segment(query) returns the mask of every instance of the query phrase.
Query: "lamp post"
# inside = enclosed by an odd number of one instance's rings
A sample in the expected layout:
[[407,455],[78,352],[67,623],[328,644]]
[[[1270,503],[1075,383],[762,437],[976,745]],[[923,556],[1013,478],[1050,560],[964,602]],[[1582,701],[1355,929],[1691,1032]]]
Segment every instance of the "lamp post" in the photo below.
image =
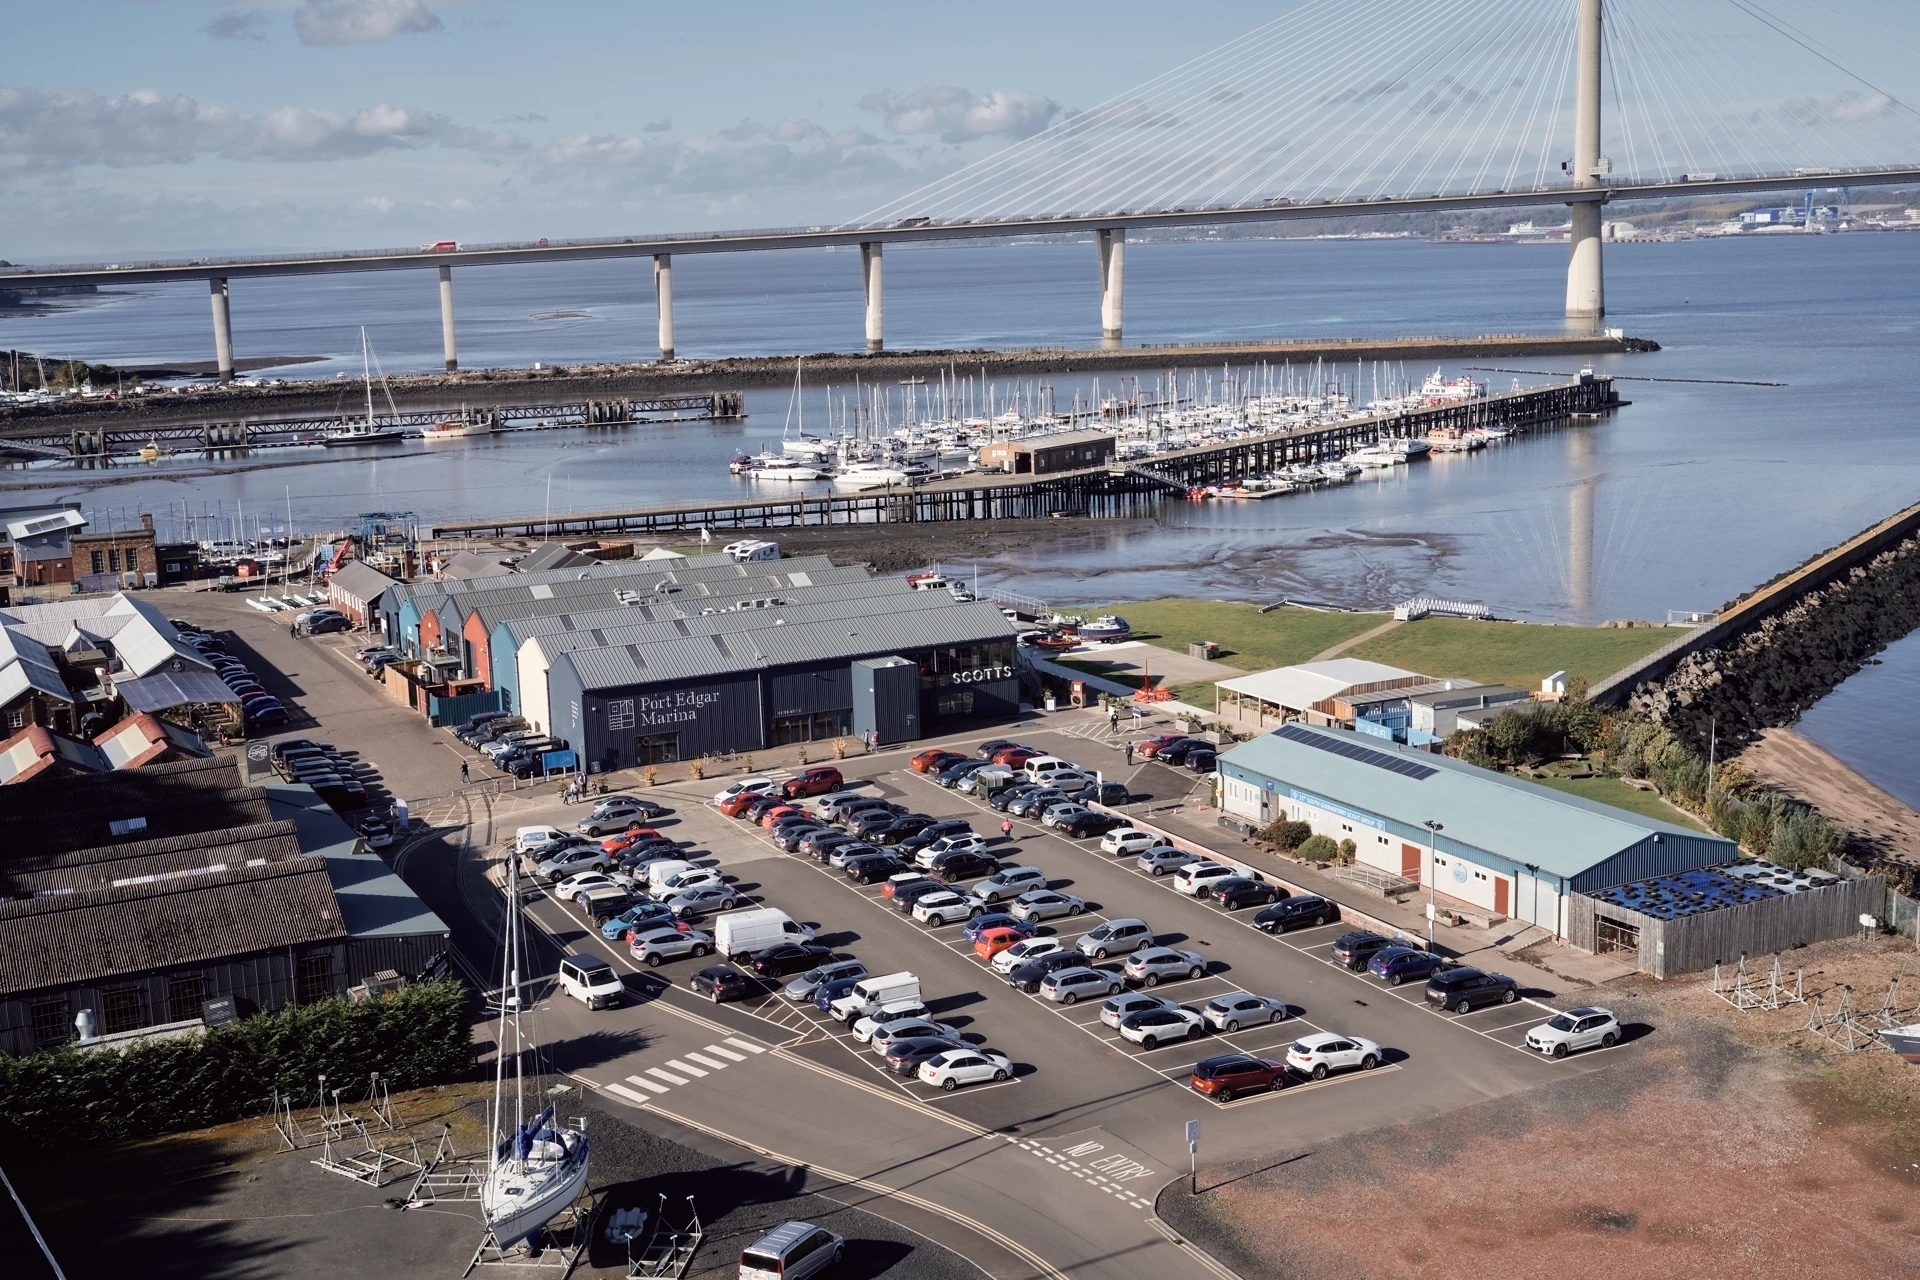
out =
[[1429,831],[1429,856],[1427,874],[1429,889],[1429,902],[1427,906],[1427,938],[1429,951],[1434,947],[1435,919],[1436,912],[1435,893],[1437,850],[1437,834],[1444,828],[1442,823],[1432,820],[1426,820],[1423,824]]

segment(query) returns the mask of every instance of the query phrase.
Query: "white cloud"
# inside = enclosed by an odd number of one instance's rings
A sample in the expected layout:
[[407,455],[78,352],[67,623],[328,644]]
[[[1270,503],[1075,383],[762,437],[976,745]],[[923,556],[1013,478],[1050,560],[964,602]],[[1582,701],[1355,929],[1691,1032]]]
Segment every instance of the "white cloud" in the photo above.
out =
[[251,117],[224,107],[205,105],[183,95],[166,96],[147,89],[112,98],[81,90],[50,94],[31,89],[0,89],[0,171],[28,172],[69,169],[85,165],[124,167],[186,163],[203,154],[255,161],[322,161],[359,157],[394,148],[437,146],[497,154],[521,149],[525,144],[512,132],[475,130],[431,111],[382,103],[350,115],[300,106],[281,106]]
[[337,46],[381,43],[397,35],[425,33],[442,29],[440,19],[419,0],[303,0],[294,11],[294,27],[302,43],[313,46]]
[[236,10],[225,10],[207,23],[202,29],[207,34],[218,39],[264,41],[269,14],[260,10]]
[[947,143],[961,143],[991,136],[1018,139],[1040,132],[1059,114],[1061,106],[1045,95],[1027,91],[994,91],[979,96],[954,85],[926,87],[903,95],[888,89],[866,95],[859,103],[860,108],[883,115],[887,129],[904,136],[938,134]]

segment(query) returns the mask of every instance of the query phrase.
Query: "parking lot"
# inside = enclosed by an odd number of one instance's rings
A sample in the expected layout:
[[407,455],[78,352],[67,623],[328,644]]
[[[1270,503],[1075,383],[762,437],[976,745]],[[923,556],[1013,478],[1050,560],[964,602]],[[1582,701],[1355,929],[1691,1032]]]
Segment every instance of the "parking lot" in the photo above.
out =
[[[862,885],[806,854],[785,852],[757,823],[721,816],[710,800],[724,780],[676,786],[675,836],[723,869],[745,900],[779,906],[817,928],[819,940],[863,961],[872,974],[909,970],[919,976],[929,1013],[970,1043],[1004,1052],[1015,1063],[1012,1079],[946,1092],[888,1071],[883,1060],[831,1016],[778,994],[785,979],[762,984],[763,994],[724,1008],[751,1017],[761,1038],[873,1088],[998,1128],[1058,1114],[1097,1115],[1120,1105],[1136,1116],[1163,1106],[1268,1114],[1286,1131],[1357,1124],[1527,1087],[1560,1074],[1592,1070],[1605,1055],[1629,1050],[1637,1028],[1620,1047],[1551,1060],[1524,1048],[1525,1032],[1558,1011],[1544,991],[1462,1015],[1430,1009],[1417,980],[1397,988],[1338,964],[1329,953],[1334,939],[1356,925],[1336,922],[1271,937],[1252,925],[1253,910],[1230,913],[1176,891],[1172,879],[1137,870],[1133,858],[1101,854],[1098,839],[1073,840],[1018,818],[1010,842],[1000,837],[1001,814],[908,768],[903,754],[845,762],[850,790],[878,795],[935,818],[967,818],[1005,865],[1036,865],[1052,888],[1086,900],[1085,914],[1051,919],[1037,930],[1070,946],[1104,921],[1135,916],[1152,924],[1155,943],[1201,953],[1207,964],[1202,977],[1164,980],[1152,990],[1195,1010],[1214,997],[1241,990],[1285,1003],[1284,1019],[1147,1047],[1126,1040],[1101,1021],[1099,998],[1066,1005],[1015,989],[976,954],[961,922],[926,925],[894,909],[879,885]],[[1293,1041],[1314,1031],[1366,1038],[1381,1045],[1380,1066],[1311,1080],[1294,1072],[1280,1089],[1219,1102],[1191,1089],[1192,1066],[1201,1059],[1235,1051],[1280,1061]],[[1131,772],[1137,790],[1182,795],[1191,779],[1177,771],[1146,763]],[[1078,738],[1037,731],[1021,737],[1066,757],[1101,749]],[[686,975],[712,961],[679,960],[651,972],[683,989]],[[1117,975],[1124,956],[1095,963]]]

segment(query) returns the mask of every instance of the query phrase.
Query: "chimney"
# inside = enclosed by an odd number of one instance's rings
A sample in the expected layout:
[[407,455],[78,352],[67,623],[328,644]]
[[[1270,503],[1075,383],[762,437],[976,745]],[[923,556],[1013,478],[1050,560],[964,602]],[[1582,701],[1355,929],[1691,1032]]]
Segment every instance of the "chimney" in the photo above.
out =
[[150,513],[142,513],[140,517],[143,530],[151,534],[154,530],[154,516]]

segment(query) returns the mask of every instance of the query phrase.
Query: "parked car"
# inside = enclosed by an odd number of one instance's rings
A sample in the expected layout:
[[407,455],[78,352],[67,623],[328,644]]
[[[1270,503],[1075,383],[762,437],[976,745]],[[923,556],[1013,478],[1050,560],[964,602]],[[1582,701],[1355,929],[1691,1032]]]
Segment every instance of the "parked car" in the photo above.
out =
[[1085,910],[1086,903],[1077,896],[1048,889],[1036,889],[1022,894],[1014,900],[1009,909],[1011,915],[1022,922],[1031,924],[1060,916],[1077,916]]
[[952,788],[970,774],[982,768],[988,767],[990,762],[980,759],[965,758],[949,765],[934,776],[934,781],[939,785],[946,788]]
[[1079,938],[1076,945],[1080,952],[1100,961],[1111,955],[1125,954],[1152,944],[1154,935],[1151,927],[1143,920],[1135,918],[1120,918],[1104,922]]
[[354,625],[349,618],[339,615],[333,615],[312,620],[303,626],[308,635],[317,635],[351,631]]
[[951,819],[939,821],[923,829],[917,834],[901,841],[896,848],[905,856],[913,856],[923,849],[950,835],[974,835],[970,822],[964,819]]
[[1001,867],[997,859],[985,851],[958,849],[939,854],[934,860],[932,870],[947,882],[956,882],[993,874]]
[[1040,868],[1028,865],[1004,866],[974,886],[972,892],[984,904],[996,904],[1004,900],[1014,898],[1034,889],[1046,888],[1048,876]]
[[1250,1054],[1236,1053],[1206,1058],[1195,1064],[1190,1078],[1193,1089],[1221,1103],[1232,1101],[1235,1097],[1257,1092],[1276,1091],[1284,1087],[1288,1077],[1288,1069],[1284,1063]]
[[1123,977],[1149,987],[1155,986],[1162,981],[1181,978],[1197,979],[1205,973],[1208,961],[1200,953],[1161,946],[1149,946],[1133,952],[1122,967]]
[[638,962],[657,968],[663,961],[687,956],[700,957],[712,953],[713,941],[709,934],[694,930],[682,931],[669,925],[637,931],[629,946],[631,956]]
[[877,796],[858,796],[848,804],[834,808],[830,821],[845,829],[852,829],[861,816],[870,813],[883,812],[897,816],[906,813],[905,807]]
[[689,978],[689,986],[696,994],[705,995],[715,1003],[742,998],[758,990],[758,983],[730,965],[718,964],[698,971]]
[[681,919],[689,919],[719,911],[734,910],[739,904],[739,899],[732,888],[723,884],[703,886],[683,891],[668,899],[667,903]]
[[1108,1027],[1117,1029],[1122,1021],[1133,1014],[1150,1010],[1177,1007],[1178,1002],[1168,997],[1123,991],[1103,1002],[1099,1020]]
[[966,919],[977,911],[967,896],[948,890],[924,895],[913,905],[912,914],[915,919],[937,928],[958,920]]
[[776,828],[773,834],[774,842],[788,853],[799,852],[806,837],[812,834],[831,832],[832,829],[814,819],[809,819],[786,822]]
[[1038,992],[1041,981],[1053,972],[1072,967],[1085,967],[1087,958],[1076,950],[1061,948],[1023,960],[1007,972],[1008,985],[1029,993]]
[[845,981],[850,984],[869,975],[866,965],[857,959],[844,959],[822,964],[793,979],[783,989],[784,997],[796,1003],[811,1002],[822,988],[834,982]]
[[1170,845],[1157,845],[1142,852],[1136,860],[1136,866],[1158,878],[1200,860],[1198,856],[1178,849]]
[[939,858],[949,853],[962,852],[987,853],[989,842],[983,837],[968,830],[964,832],[949,834],[919,850],[914,857],[915,864],[923,868],[932,868]]
[[930,816],[921,814],[909,814],[897,817],[873,832],[872,838],[882,845],[895,845],[916,835],[927,828],[937,824],[938,820]]
[[1121,1020],[1118,1029],[1123,1038],[1150,1050],[1167,1041],[1196,1038],[1205,1033],[1204,1023],[1200,1015],[1191,1010],[1175,1005],[1131,1014]]
[[797,1220],[784,1222],[754,1241],[739,1256],[737,1274],[743,1278],[775,1277],[779,1280],[803,1280],[837,1267],[844,1254],[844,1237],[811,1223]]
[[1229,912],[1257,905],[1270,905],[1289,896],[1289,892],[1272,884],[1240,876],[1234,876],[1215,881],[1205,892]]
[[667,901],[676,895],[696,889],[724,885],[725,875],[716,867],[688,866],[677,870],[650,873],[651,895],[658,901]]
[[1286,1001],[1242,992],[1232,992],[1210,999],[1200,1010],[1210,1029],[1232,1033],[1242,1026],[1274,1022],[1284,1019],[1288,1013]]
[[1514,979],[1504,974],[1488,972],[1469,966],[1458,966],[1433,973],[1429,978],[1424,993],[1425,1000],[1431,1006],[1464,1014],[1484,1005],[1515,1003],[1519,998],[1518,986]]
[[991,809],[1001,812],[1010,812],[1012,805],[1016,804],[1023,798],[1041,789],[1038,785],[1029,783],[1017,783],[994,794],[987,802]]
[[732,785],[743,789],[720,793],[722,797],[715,800],[718,811],[724,816],[735,818],[740,817],[752,801],[772,788],[774,784],[771,779],[750,779]]
[[1187,740],[1187,735],[1176,733],[1167,733],[1148,738],[1136,744],[1136,753],[1146,759],[1154,759],[1160,751],[1179,742]]
[[1029,937],[1019,927],[1007,925],[995,925],[979,932],[972,937],[974,953],[978,959],[991,963],[995,957]]
[[1186,753],[1183,762],[1185,768],[1194,773],[1201,774],[1214,772],[1217,767],[1218,752],[1206,747],[1192,749]]
[[829,829],[826,833],[803,837],[800,846],[800,851],[823,863],[827,862],[834,852],[843,847],[861,843],[854,837],[844,832]]
[[1422,950],[1404,947],[1391,947],[1377,952],[1368,965],[1368,973],[1396,986],[1410,979],[1426,979],[1445,966],[1447,962],[1439,955]]
[[1123,805],[1131,802],[1132,797],[1124,783],[1116,781],[1107,781],[1084,787],[1071,793],[1069,799],[1084,805],[1098,804],[1109,806]]
[[863,885],[884,882],[893,876],[909,869],[907,863],[891,853],[864,854],[848,860],[843,868],[849,879]]
[[1091,810],[1069,798],[1043,807],[1038,814],[1042,827],[1058,830],[1063,829],[1079,816],[1091,814]]
[[1184,737],[1175,742],[1159,748],[1151,758],[1168,765],[1177,766],[1184,765],[1187,755],[1194,750],[1213,750],[1214,744],[1204,739],[1192,737]]
[[1038,818],[1048,805],[1061,803],[1066,800],[1066,793],[1057,788],[1049,787],[1039,787],[1020,796],[1007,805],[1005,810],[1010,816]]
[[931,880],[919,881],[898,886],[891,896],[891,904],[896,911],[904,915],[911,915],[914,907],[920,899],[935,894],[953,893],[952,887],[944,882]]
[[781,794],[789,799],[822,795],[838,791],[844,786],[844,777],[839,769],[829,766],[814,766],[787,780],[780,787]]
[[1065,950],[1064,943],[1053,937],[1034,937],[1017,942],[992,957],[991,966],[995,973],[1005,975],[1022,963]]
[[1289,1049],[1286,1060],[1289,1067],[1316,1080],[1324,1079],[1333,1071],[1353,1069],[1371,1070],[1378,1066],[1382,1058],[1381,1047],[1375,1042],[1363,1038],[1327,1032],[1307,1035],[1294,1042]]
[[1330,952],[1334,960],[1351,971],[1364,971],[1368,963],[1377,952],[1389,946],[1413,947],[1417,944],[1401,937],[1390,937],[1373,931],[1359,930],[1340,935],[1332,945]]
[[1101,852],[1118,857],[1137,856],[1163,843],[1162,838],[1152,833],[1129,826],[1123,826],[1106,832],[1098,846]]
[[811,1000],[815,1008],[823,1013],[831,1011],[830,1005],[848,995],[867,975],[863,974],[843,977],[822,982],[816,989]]
[[[962,928],[962,938],[971,943],[987,930],[1004,927],[1014,929],[1022,938],[1033,936],[1036,931],[1005,911],[979,911]],[[980,905],[975,901],[976,908]]]
[[813,970],[835,958],[833,949],[824,945],[808,943],[788,943],[773,947],[756,955],[751,963],[752,970],[761,977],[783,977]]
[[672,925],[675,918],[671,909],[663,904],[649,902],[631,906],[626,910],[604,921],[601,926],[601,936],[608,941],[628,940],[630,935],[651,925]]
[[1040,983],[1038,993],[1044,999],[1071,1005],[1084,998],[1103,998],[1113,995],[1124,987],[1122,980],[1110,971],[1086,966],[1057,971],[1046,976]]
[[830,849],[825,860],[828,865],[836,869],[844,869],[850,860],[886,852],[875,845],[857,839],[848,843],[837,845]]
[[965,761],[969,758],[960,753],[940,748],[934,748],[919,752],[910,758],[909,767],[916,773],[937,773],[948,766]]
[[965,1084],[1002,1081],[1008,1079],[1012,1071],[1012,1063],[1006,1055],[994,1051],[968,1048],[963,1050],[948,1050],[927,1059],[920,1064],[918,1078],[924,1083],[952,1091]]
[[1339,921],[1341,917],[1338,905],[1317,895],[1302,894],[1289,897],[1256,913],[1251,921],[1255,926],[1271,934],[1279,934],[1302,925],[1314,927]]
[[992,739],[979,745],[978,750],[981,760],[990,761],[998,753],[1015,748],[1031,749],[1016,741],[1005,739]]
[[884,1057],[892,1045],[911,1039],[926,1037],[940,1037],[956,1042],[962,1042],[957,1029],[948,1024],[938,1022],[925,1015],[914,1015],[874,1027],[869,1038],[870,1047],[877,1056]]
[[1105,834],[1126,821],[1122,817],[1083,809],[1069,820],[1057,825],[1063,834],[1076,840]]
[[1528,1031],[1525,1042],[1529,1048],[1556,1058],[1564,1058],[1570,1052],[1593,1048],[1611,1048],[1621,1039],[1621,1026],[1613,1012],[1603,1007],[1584,1006],[1561,1013]]
[[1176,872],[1173,883],[1176,890],[1187,895],[1198,897],[1211,882],[1232,877],[1238,874],[1233,867],[1210,860],[1201,860],[1184,866]]
[[955,1050],[967,1050],[972,1048],[963,1041],[944,1037],[916,1037],[894,1042],[884,1056],[889,1070],[901,1076],[914,1077],[923,1063],[942,1053]]
[[596,845],[561,848],[540,861],[534,869],[535,876],[542,879],[559,880],[584,870],[604,871],[612,867],[612,859]]

